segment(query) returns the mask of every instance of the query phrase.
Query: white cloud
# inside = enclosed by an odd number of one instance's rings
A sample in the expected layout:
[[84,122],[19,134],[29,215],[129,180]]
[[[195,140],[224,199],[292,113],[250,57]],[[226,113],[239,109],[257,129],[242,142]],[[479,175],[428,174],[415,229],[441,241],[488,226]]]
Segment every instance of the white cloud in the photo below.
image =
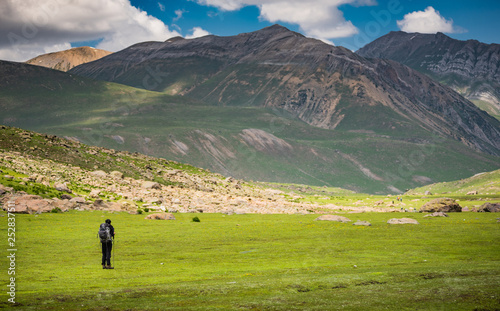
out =
[[417,11],[409,13],[404,16],[403,20],[398,20],[397,24],[400,30],[410,33],[416,32],[421,33],[435,33],[439,32],[450,33],[462,32],[464,30],[453,25],[453,20],[447,20],[442,16],[440,15],[439,11],[436,11],[433,7],[429,6],[423,11]]
[[190,35],[186,35],[185,38],[187,39],[191,39],[201,37],[208,35],[212,34],[211,33],[205,30],[200,27],[195,27],[191,30],[192,32],[192,34]]
[[229,11],[238,10],[245,6],[257,6],[260,10],[260,19],[272,22],[284,22],[298,25],[305,34],[305,35],[324,40],[328,39],[351,36],[358,33],[358,29],[350,21],[346,21],[342,12],[337,8],[343,4],[349,4],[354,6],[373,5],[377,4],[375,0],[311,0],[307,1],[301,0],[197,0],[198,4],[216,7],[222,10]]
[[184,10],[178,9],[180,10],[175,10],[176,17],[173,18],[174,23],[175,22],[182,18],[184,13],[186,13],[186,11]]
[[171,31],[163,22],[132,6],[128,0],[87,0],[83,1],[71,0],[1,0],[0,5],[0,59],[19,61],[23,61],[49,51],[59,48],[65,49],[70,47],[70,42],[97,40],[103,40],[95,47],[112,51],[116,51],[136,43],[150,40],[163,41],[171,37],[181,35],[176,31]]
[[163,3],[158,2],[159,9],[163,12],[165,12],[165,5],[161,4]]

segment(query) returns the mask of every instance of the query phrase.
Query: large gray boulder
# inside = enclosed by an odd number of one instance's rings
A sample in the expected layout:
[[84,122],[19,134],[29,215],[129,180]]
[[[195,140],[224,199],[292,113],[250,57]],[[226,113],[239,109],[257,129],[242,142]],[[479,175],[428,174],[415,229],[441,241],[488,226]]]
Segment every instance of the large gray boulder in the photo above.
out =
[[443,212],[447,213],[452,212],[460,212],[462,211],[462,207],[453,199],[449,198],[440,198],[429,201],[420,208],[420,212],[432,213],[437,212]]

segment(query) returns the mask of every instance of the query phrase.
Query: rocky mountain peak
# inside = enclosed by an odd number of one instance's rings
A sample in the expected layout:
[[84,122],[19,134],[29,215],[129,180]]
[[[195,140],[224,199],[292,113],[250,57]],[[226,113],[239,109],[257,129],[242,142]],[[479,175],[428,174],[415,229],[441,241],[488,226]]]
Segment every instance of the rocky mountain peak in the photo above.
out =
[[99,59],[112,53],[111,52],[90,47],[86,46],[78,47],[62,51],[45,54],[36,57],[25,62],[28,64],[40,66],[58,70],[63,71],[68,71],[74,67],[89,62]]
[[379,38],[360,49],[356,53],[364,57],[389,59],[399,62],[425,74],[449,86],[469,99],[480,103],[482,108],[487,110],[491,115],[500,115],[500,44],[487,44],[474,40],[462,41],[451,38],[443,33],[431,34],[396,32],[392,32]]

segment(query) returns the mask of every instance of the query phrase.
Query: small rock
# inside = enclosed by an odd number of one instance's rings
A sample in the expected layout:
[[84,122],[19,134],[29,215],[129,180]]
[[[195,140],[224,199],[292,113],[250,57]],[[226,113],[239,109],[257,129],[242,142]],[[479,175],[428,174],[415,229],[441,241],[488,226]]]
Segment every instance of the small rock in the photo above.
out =
[[386,222],[389,224],[419,224],[417,220],[410,218],[393,218],[389,220]]
[[146,181],[142,183],[142,187],[145,189],[156,189],[160,190],[161,189],[161,185],[159,183],[150,181]]
[[4,178],[8,180],[12,180],[15,178],[13,176],[9,175],[4,175]]
[[109,174],[110,176],[110,177],[116,180],[120,180],[124,178],[124,174],[121,172],[117,171],[113,171]]
[[334,221],[346,223],[347,222],[351,222],[351,220],[346,217],[342,216],[334,215],[322,215],[315,219],[316,221],[321,220],[330,221]]
[[467,195],[477,195],[478,193],[478,191],[474,190],[475,191],[470,191],[465,194]]
[[73,197],[71,195],[67,194],[62,194],[61,197],[62,200],[71,200]]
[[433,194],[429,191],[425,191],[424,194],[425,195],[431,195]]
[[357,222],[353,223],[353,225],[360,226],[372,226],[370,225],[372,224],[367,221],[360,221],[358,220]]
[[95,177],[101,178],[105,178],[107,177],[107,173],[101,170],[97,170],[90,173],[90,174],[94,176]]
[[434,213],[423,216],[425,217],[449,217],[447,213],[443,212],[434,212]]
[[94,198],[98,198],[101,192],[99,189],[92,189],[89,195],[89,197]]
[[174,220],[176,219],[174,215],[170,213],[158,213],[154,214],[151,214],[145,217],[145,219],[149,219],[164,220]]
[[68,188],[66,184],[56,184],[54,187],[55,189],[59,191],[71,193],[72,191]]
[[75,197],[71,199],[70,198],[70,202],[73,203],[84,204],[86,202],[84,198],[82,197]]

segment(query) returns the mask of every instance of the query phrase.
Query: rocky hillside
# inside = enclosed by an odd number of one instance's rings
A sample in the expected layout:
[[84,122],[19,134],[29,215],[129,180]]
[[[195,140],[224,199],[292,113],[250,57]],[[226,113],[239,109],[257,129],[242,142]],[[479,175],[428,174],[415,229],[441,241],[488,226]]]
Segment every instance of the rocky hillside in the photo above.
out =
[[25,62],[28,64],[30,64],[49,68],[62,71],[68,71],[74,67],[82,64],[94,61],[108,55],[112,53],[108,51],[97,49],[90,47],[85,46],[81,47],[73,48],[68,50],[56,52],[40,55]]
[[328,195],[344,195],[351,192],[342,189],[326,188],[315,190],[310,187],[294,185],[275,185],[250,183],[232,178],[227,178],[209,171],[173,161],[132,153],[84,145],[76,141],[4,126],[0,126],[0,205],[6,206],[10,202],[14,202],[18,213],[36,213],[56,211],[65,211],[70,209],[89,210],[126,211],[130,213],[139,213],[150,210],[189,213],[309,213],[328,210],[391,211],[385,207],[321,205],[301,203],[296,203],[300,196],[292,192],[286,193],[275,188],[286,187],[297,192],[305,191],[309,194]]
[[229,37],[207,36],[195,39],[140,43],[97,61],[76,67],[69,72],[87,77],[185,96],[212,105],[265,107],[283,109],[299,119],[317,127],[328,129],[360,131],[371,131],[376,133],[403,136],[411,136],[418,132],[437,132],[462,142],[471,148],[500,156],[500,122],[482,111],[461,96],[424,75],[396,62],[377,59],[366,59],[344,48],[331,46],[317,40],[304,37],[281,26],[275,25],[255,32]]
[[433,34],[407,33],[399,31],[390,33],[377,39],[355,52],[364,57],[389,59],[394,60],[426,74],[449,86],[467,98],[476,102],[482,108],[494,115],[500,115],[500,44],[485,44],[474,40],[462,41],[453,39],[441,33]]

